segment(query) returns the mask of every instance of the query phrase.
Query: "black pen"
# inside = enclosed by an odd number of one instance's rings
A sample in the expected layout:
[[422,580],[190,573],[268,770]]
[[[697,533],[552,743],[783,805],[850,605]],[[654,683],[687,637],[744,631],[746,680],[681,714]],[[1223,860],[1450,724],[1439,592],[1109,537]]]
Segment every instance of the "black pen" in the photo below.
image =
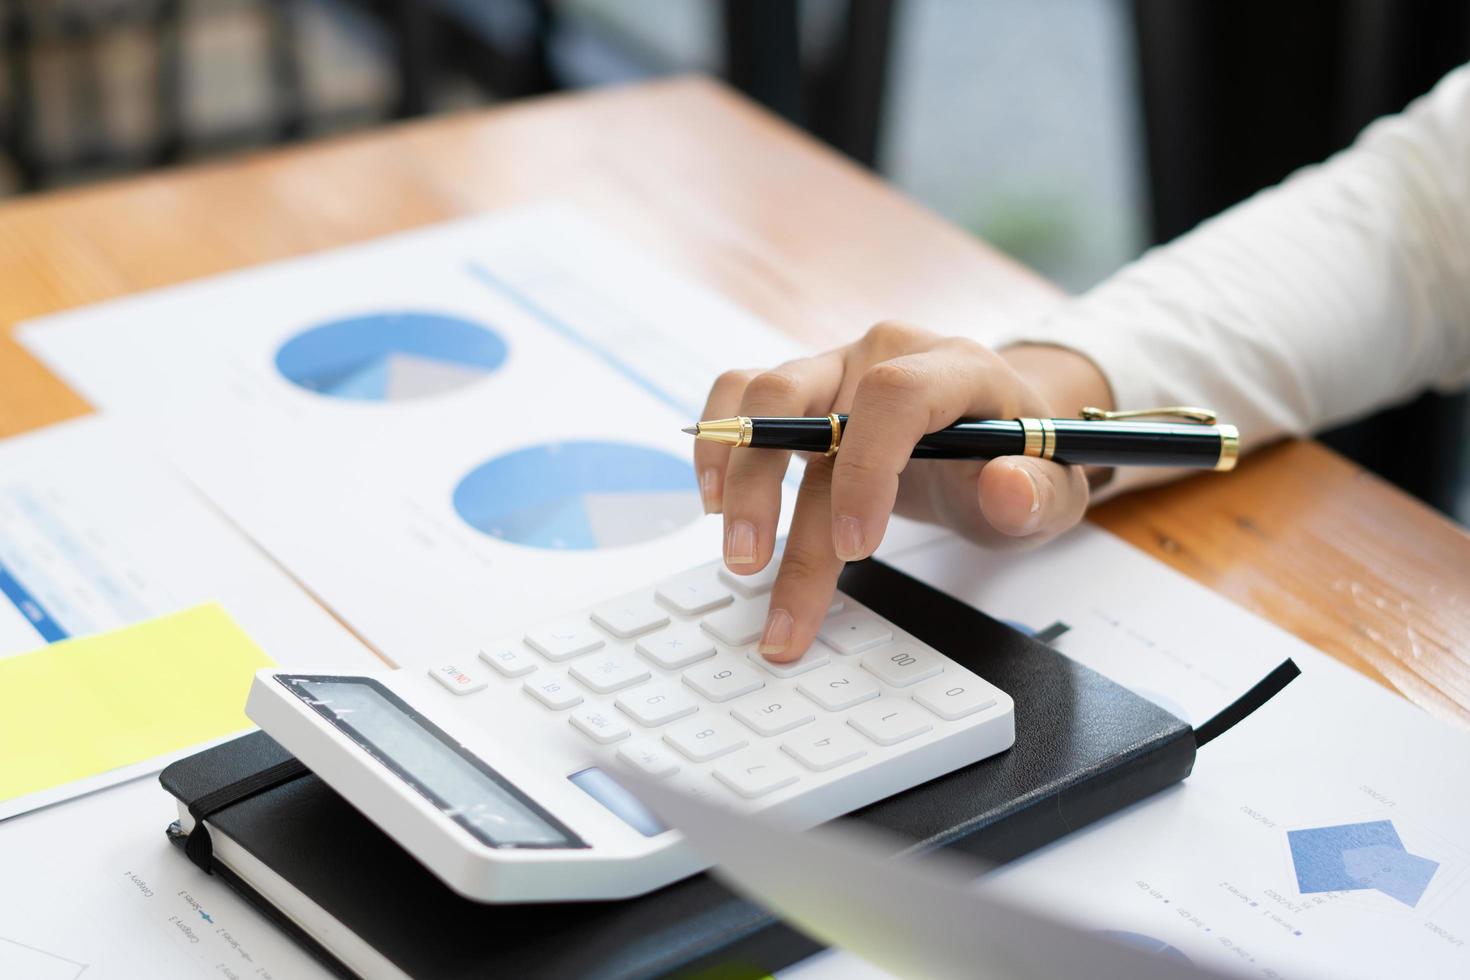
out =
[[[1081,419],[1022,418],[1011,420],[964,420],[922,437],[912,451],[911,458],[946,459],[975,459],[1022,455],[1088,466],[1148,466],[1227,470],[1235,466],[1239,449],[1238,431],[1234,425],[1219,424],[1210,410],[1182,406],[1121,412],[1084,408]],[[835,414],[823,417],[739,417],[698,422],[682,430],[698,438],[734,447],[766,448],[832,454],[839,450],[847,415]],[[1187,422],[1123,421],[1148,416],[1168,416],[1192,420]]]

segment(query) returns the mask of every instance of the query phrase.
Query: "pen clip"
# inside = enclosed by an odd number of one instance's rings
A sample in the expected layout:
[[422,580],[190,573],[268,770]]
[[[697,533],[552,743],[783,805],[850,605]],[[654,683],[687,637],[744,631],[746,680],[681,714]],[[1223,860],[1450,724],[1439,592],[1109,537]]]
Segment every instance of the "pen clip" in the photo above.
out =
[[1081,409],[1079,415],[1081,419],[1090,421],[1131,419],[1136,418],[1157,417],[1176,418],[1207,425],[1217,424],[1217,414],[1211,409],[1189,406],[1170,406],[1131,410],[1107,411],[1094,407],[1088,406]]

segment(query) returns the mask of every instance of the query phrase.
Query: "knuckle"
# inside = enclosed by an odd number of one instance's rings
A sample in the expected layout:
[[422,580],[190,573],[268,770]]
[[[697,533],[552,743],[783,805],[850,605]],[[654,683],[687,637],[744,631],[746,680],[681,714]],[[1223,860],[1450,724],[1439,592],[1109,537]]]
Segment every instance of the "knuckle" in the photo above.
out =
[[746,389],[747,397],[763,402],[788,402],[798,397],[801,390],[800,381],[791,373],[780,368],[760,374],[751,380]]
[[815,458],[808,461],[803,474],[800,491],[804,498],[825,497],[830,495],[830,488],[833,471],[833,462],[827,458]]
[[939,346],[948,351],[982,362],[989,363],[999,359],[999,355],[989,347],[982,343],[969,337],[959,336],[952,336],[944,339]]
[[908,351],[925,344],[933,337],[929,332],[908,323],[890,320],[880,322],[869,329],[863,339],[864,345],[870,349],[882,352],[893,352]]
[[740,390],[744,389],[756,372],[746,369],[730,369],[721,373],[716,380],[713,387],[715,391]]
[[891,475],[892,471],[874,459],[862,454],[853,454],[845,456],[839,451],[837,464],[834,470],[833,483],[839,488],[871,483],[874,477]]
[[782,586],[803,585],[820,580],[826,575],[826,563],[818,558],[803,551],[788,549],[783,555],[777,579]]
[[750,467],[731,464],[728,468],[725,478],[725,493],[728,501],[737,502],[747,498],[762,484],[764,474]]
[[877,397],[885,400],[904,401],[921,394],[925,388],[925,380],[917,369],[900,361],[885,361],[868,369],[859,380],[858,397]]

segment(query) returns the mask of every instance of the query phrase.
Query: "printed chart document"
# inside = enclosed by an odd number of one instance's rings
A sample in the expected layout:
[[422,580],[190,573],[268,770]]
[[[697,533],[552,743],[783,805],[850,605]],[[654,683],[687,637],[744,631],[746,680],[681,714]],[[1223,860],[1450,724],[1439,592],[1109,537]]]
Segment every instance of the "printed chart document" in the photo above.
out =
[[684,426],[700,416],[708,386],[731,359],[708,338],[737,337],[741,362],[772,366],[798,353],[788,341],[718,297],[691,285],[567,209],[549,206],[466,220],[55,316],[21,328],[22,340],[93,403],[146,425],[199,489],[390,661],[422,667],[460,656],[583,601],[605,598],[705,561],[720,552],[721,522],[703,515]]
[[1198,962],[1228,964],[1262,978],[1322,975],[1345,978],[1470,976],[1470,743],[1463,731],[1436,720],[1321,655],[1297,659],[1305,672],[1252,717],[1201,750],[1195,773],[1183,784],[987,878],[985,887],[1036,902],[1097,929],[1115,931]]
[[263,980],[314,980],[331,976],[286,934],[230,890],[224,882],[197,869],[165,837],[163,829],[178,816],[174,800],[147,778],[0,823],[0,867],[6,871],[0,889],[0,977],[33,980],[195,980],[205,977]]
[[[1042,551],[1002,557],[952,539],[912,549],[893,560],[902,569],[1025,628],[1060,619],[1072,627],[1055,646],[1195,723],[1208,717],[1278,662],[1291,657],[1303,673],[1249,717],[1201,749],[1192,775],[1183,783],[984,876],[983,890],[1176,960],[1263,978],[1470,975],[1470,749],[1470,738],[1282,631],[1095,528],[1082,526]],[[846,953],[832,951],[781,972],[789,980],[887,976]]]
[[[47,662],[44,648],[215,602],[270,660],[345,670],[373,668],[379,661],[133,436],[132,430],[118,421],[94,415],[0,442],[0,659],[23,654]],[[193,749],[186,748],[17,797],[0,791],[0,817],[151,772]],[[136,648],[84,640],[85,656],[130,655]],[[59,718],[77,690],[59,682],[52,693]],[[175,638],[184,643],[200,639],[198,632]],[[201,680],[209,663],[199,649]]]

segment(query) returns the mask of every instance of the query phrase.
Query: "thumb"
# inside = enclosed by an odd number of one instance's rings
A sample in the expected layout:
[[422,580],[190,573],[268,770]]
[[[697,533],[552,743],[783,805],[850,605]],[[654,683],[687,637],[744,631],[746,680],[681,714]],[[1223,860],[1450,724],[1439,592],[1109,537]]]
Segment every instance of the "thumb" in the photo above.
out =
[[1081,520],[1088,503],[1088,485],[1081,468],[1033,458],[1012,456],[994,459],[985,465],[979,475],[978,488],[980,509],[987,522],[1001,535],[1029,545],[1043,542],[1070,528]]

